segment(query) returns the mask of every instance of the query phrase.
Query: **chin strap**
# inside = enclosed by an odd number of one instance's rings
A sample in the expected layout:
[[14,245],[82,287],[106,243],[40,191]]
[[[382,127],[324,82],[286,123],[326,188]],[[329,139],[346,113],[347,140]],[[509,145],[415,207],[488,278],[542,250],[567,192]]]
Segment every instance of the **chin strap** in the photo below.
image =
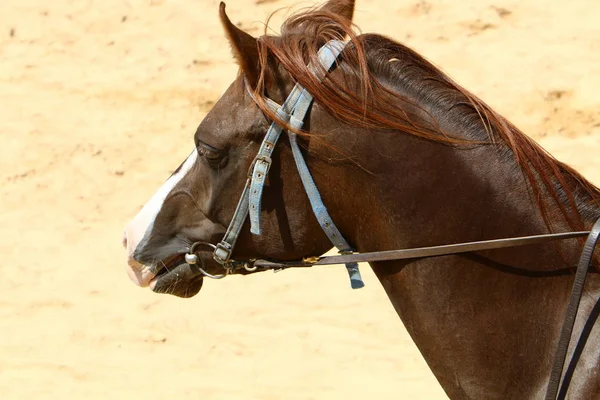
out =
[[[265,182],[272,162],[271,156],[284,128],[274,120],[268,130],[250,169],[248,178],[232,220],[223,239],[216,247],[214,253],[214,259],[229,269],[233,267],[231,263],[230,257],[247,215],[250,217],[251,234],[261,235],[261,205]],[[323,202],[303,156],[297,141],[297,135],[291,131],[287,131],[290,141],[294,158],[302,183],[307,194],[314,214],[323,230],[329,239],[342,255],[350,254],[354,251],[344,238],[333,222]],[[277,118],[298,131],[302,128],[307,113],[313,101],[313,96],[297,82],[284,104],[280,105],[268,98],[267,103],[276,114]],[[333,66],[337,58],[345,46],[346,42],[334,40],[324,45],[319,51],[318,55],[321,66],[309,65],[309,69],[322,81],[324,76]],[[357,262],[350,262],[345,264],[349,274],[352,288],[360,288],[364,286]],[[253,93],[247,85],[250,96],[256,101]]]

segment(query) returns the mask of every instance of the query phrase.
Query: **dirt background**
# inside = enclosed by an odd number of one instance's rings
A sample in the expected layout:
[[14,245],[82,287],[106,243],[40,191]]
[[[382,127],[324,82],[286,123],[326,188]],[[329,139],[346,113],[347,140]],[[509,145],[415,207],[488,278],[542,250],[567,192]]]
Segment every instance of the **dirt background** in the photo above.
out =
[[[1,0],[0,5],[0,210],[0,396],[4,399],[254,399],[440,399],[445,398],[372,274],[364,267],[366,289],[350,291],[343,267],[260,275],[206,283],[201,293],[190,301],[154,294],[131,285],[124,271],[125,254],[120,245],[122,227],[189,152],[195,127],[237,73],[217,18],[217,0],[91,0],[71,1]],[[410,1],[358,0],[356,21],[364,32],[381,32],[415,48],[530,134],[560,159],[569,163],[600,184],[600,3],[596,0],[528,0]],[[292,4],[283,0],[230,0],[227,7],[233,22],[258,35],[268,14],[283,7],[271,26],[275,29]]]

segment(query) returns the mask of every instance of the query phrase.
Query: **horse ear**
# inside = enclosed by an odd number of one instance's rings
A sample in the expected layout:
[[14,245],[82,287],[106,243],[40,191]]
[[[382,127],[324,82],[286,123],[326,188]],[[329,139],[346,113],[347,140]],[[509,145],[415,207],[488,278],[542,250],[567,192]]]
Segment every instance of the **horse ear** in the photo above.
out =
[[231,22],[225,11],[226,6],[224,2],[220,2],[219,13],[220,19],[232,49],[233,54],[245,75],[248,82],[254,88],[258,80],[259,72],[259,60],[258,43],[256,39],[252,36],[238,28]]
[[322,6],[321,10],[331,12],[337,15],[346,19],[351,22],[352,21],[355,7],[355,0],[330,0]]

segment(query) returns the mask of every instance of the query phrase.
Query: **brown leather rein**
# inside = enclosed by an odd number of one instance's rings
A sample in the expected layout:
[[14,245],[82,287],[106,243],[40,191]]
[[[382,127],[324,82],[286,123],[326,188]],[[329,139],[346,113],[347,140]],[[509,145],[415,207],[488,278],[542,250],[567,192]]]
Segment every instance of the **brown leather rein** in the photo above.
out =
[[[216,277],[201,270],[206,277],[219,278],[232,274],[241,268],[252,272],[259,269],[264,270],[279,270],[289,268],[298,268],[325,265],[345,264],[355,262],[376,262],[433,257],[480,251],[523,246],[587,236],[577,268],[556,351],[553,365],[546,392],[545,400],[565,399],[569,385],[561,387],[561,377],[574,325],[588,270],[591,264],[592,256],[600,234],[600,219],[598,219],[590,231],[583,231],[547,234],[462,243],[436,246],[372,252],[344,254],[336,256],[327,256],[306,258],[300,261],[273,261],[258,259],[243,261],[230,260],[223,266],[227,273]],[[198,245],[207,245],[214,248],[216,246],[203,242],[196,242],[192,249]],[[193,250],[188,255],[195,255]]]
[[301,261],[279,262],[264,260],[254,260],[249,262],[255,267],[267,269],[276,269],[294,267],[309,267],[321,265],[327,265],[344,264],[350,262],[367,262],[388,261],[440,256],[495,249],[515,247],[587,236],[591,231],[580,231],[576,232],[559,233],[480,241],[435,246],[383,251],[360,253],[355,253],[343,255],[305,258]]

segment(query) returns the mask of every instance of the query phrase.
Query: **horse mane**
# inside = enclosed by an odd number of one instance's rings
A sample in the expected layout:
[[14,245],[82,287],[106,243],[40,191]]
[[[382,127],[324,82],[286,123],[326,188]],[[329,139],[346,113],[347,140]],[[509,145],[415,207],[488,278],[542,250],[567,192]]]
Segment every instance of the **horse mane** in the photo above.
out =
[[[597,216],[596,207],[600,198],[600,190],[572,168],[557,160],[512,124],[477,97],[459,85],[431,63],[410,48],[381,35],[356,33],[352,22],[326,10],[308,9],[292,16],[283,23],[280,36],[263,35],[258,39],[260,72],[255,93],[259,99],[264,92],[273,59],[286,70],[294,81],[298,82],[312,94],[316,102],[331,114],[353,125],[373,130],[392,130],[452,146],[492,145],[513,158],[522,170],[529,184],[532,195],[549,230],[554,231],[556,217],[561,216],[572,229],[584,229],[583,217]],[[321,82],[307,65],[320,66],[317,56],[318,49],[327,42],[334,39],[350,41],[342,53],[343,62],[338,65],[343,74],[327,74]],[[460,137],[452,136],[440,127],[440,120],[460,129],[453,130],[466,133]],[[279,120],[262,100],[258,104],[273,120]],[[402,87],[403,94],[391,89],[392,83]]]

